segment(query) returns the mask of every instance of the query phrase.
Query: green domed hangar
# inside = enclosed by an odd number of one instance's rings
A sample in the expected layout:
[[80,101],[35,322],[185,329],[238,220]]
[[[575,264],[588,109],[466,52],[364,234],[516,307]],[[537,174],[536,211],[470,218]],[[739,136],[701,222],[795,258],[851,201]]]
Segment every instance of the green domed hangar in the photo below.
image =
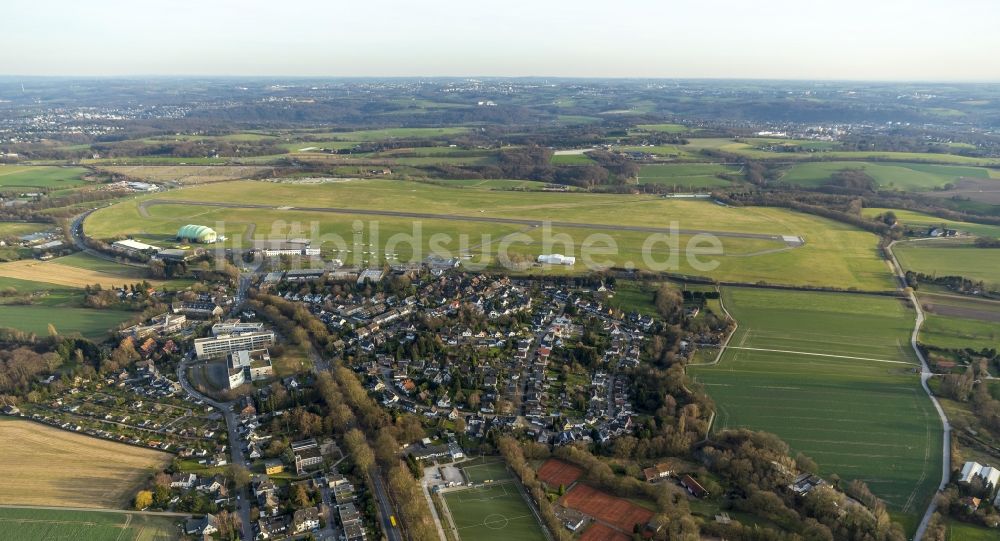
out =
[[189,224],[180,228],[177,234],[178,241],[186,241],[194,243],[201,243],[205,244],[217,242],[218,238],[217,232],[206,226],[193,224]]

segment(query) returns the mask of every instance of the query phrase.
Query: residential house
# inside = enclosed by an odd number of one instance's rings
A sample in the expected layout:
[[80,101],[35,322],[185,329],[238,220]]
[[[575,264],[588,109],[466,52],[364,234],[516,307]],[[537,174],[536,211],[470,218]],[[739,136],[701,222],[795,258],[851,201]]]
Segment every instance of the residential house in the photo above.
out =
[[643,470],[644,475],[647,482],[652,483],[668,477],[672,474],[672,469],[670,465],[666,463],[659,463]]
[[685,488],[691,495],[697,498],[702,498],[708,496],[709,492],[693,478],[689,475],[684,475],[681,481],[681,486]]
[[295,511],[292,521],[292,526],[294,533],[301,533],[319,528],[320,524],[319,517],[319,510],[315,507],[309,507]]
[[271,475],[281,473],[284,471],[284,466],[283,462],[279,459],[270,459],[265,461],[265,474]]
[[190,519],[185,522],[184,531],[187,535],[196,535],[201,536],[210,535],[218,531],[218,526],[217,519],[213,514],[208,514],[203,517]]
[[284,538],[291,524],[291,518],[286,515],[278,515],[280,516],[263,517],[258,520],[257,527],[258,532],[257,539],[264,540]]

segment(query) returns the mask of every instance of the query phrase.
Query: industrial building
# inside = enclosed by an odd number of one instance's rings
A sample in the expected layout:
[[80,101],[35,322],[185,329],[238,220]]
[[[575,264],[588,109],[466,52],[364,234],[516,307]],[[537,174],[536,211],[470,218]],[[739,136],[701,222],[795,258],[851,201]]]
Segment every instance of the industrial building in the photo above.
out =
[[141,242],[131,239],[125,239],[123,240],[115,241],[111,246],[113,250],[131,255],[146,254],[154,254],[162,250],[159,247]]

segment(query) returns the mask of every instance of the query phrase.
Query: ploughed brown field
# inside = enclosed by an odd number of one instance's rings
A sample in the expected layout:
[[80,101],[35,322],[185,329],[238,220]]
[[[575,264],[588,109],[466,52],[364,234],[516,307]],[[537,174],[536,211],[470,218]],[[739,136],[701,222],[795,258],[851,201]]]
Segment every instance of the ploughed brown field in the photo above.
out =
[[988,179],[984,178],[970,178],[966,177],[961,179],[954,183],[954,188],[948,190],[932,191],[924,192],[924,195],[941,199],[950,199],[954,197],[968,198],[981,203],[996,204],[1000,204],[1000,182],[996,179],[992,178]]
[[166,283],[162,280],[148,279],[144,278],[142,269],[133,269],[123,266],[123,275],[114,275],[96,270],[81,268],[67,265],[54,261],[40,261],[32,259],[27,259],[12,262],[0,263],[0,277],[5,277],[31,281],[39,281],[64,286],[81,288],[90,285],[99,284],[105,287],[121,286],[145,280],[154,285]]
[[169,454],[99,439],[20,419],[0,418],[0,504],[98,508],[126,508],[139,487],[149,475],[165,466],[172,459]]

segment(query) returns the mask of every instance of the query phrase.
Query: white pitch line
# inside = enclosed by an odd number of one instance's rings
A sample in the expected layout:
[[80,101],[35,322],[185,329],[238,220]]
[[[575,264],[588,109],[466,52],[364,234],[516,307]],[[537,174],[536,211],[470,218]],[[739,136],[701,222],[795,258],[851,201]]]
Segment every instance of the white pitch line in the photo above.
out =
[[911,365],[916,366],[916,364],[911,362],[891,360],[871,358],[851,356],[807,352],[773,349],[759,348],[736,346],[728,346],[727,349],[746,350],[752,351],[784,353],[813,356],[836,358],[855,360],[861,360],[888,363]]

